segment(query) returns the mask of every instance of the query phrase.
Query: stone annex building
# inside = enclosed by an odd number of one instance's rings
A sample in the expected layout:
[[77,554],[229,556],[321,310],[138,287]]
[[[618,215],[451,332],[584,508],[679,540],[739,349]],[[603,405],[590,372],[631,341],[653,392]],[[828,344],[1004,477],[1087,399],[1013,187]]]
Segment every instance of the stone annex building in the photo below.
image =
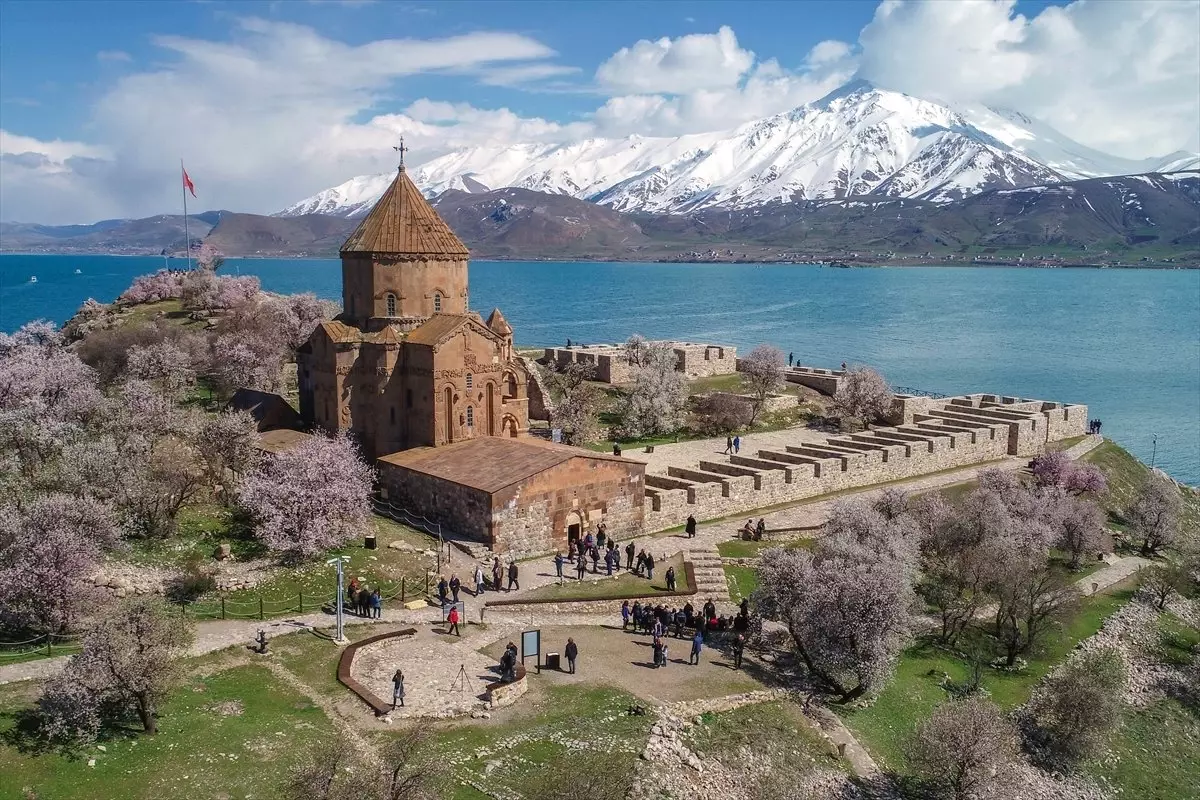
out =
[[468,308],[468,249],[428,203],[401,166],[394,182],[342,246],[343,312],[336,320],[320,324],[297,354],[300,412],[305,423],[335,432],[351,432],[368,458],[377,459],[382,489],[389,501],[441,522],[455,534],[477,539],[498,552],[552,550],[602,521],[617,536],[636,536],[643,530],[644,464],[528,437],[530,373],[513,349],[513,330],[497,308],[485,319]]

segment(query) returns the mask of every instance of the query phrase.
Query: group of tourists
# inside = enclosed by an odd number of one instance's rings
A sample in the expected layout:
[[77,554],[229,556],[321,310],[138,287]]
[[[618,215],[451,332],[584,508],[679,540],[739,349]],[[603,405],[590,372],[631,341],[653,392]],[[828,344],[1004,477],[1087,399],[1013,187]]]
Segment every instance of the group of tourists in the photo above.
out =
[[653,647],[653,667],[666,667],[668,656],[668,638],[689,639],[691,644],[689,665],[698,665],[704,645],[711,644],[714,637],[726,638],[723,634],[734,633],[731,643],[736,670],[740,668],[745,641],[750,625],[748,600],[743,599],[738,612],[734,617],[719,616],[715,605],[710,598],[698,613],[690,601],[677,610],[660,604],[654,605],[624,601],[621,608],[622,629],[651,635]]
[[739,537],[744,540],[760,541],[765,537],[767,532],[765,518],[760,518],[756,524],[751,517],[739,531]]
[[360,584],[359,579],[356,577],[351,579],[350,583],[345,591],[345,599],[344,608],[348,607],[350,612],[362,617],[374,619],[380,619],[382,614],[382,598],[378,588],[372,590],[364,583]]
[[1088,434],[1100,434],[1102,422],[1099,418],[1088,421]]
[[[616,540],[607,535],[605,523],[599,523],[596,534],[588,533],[583,538],[569,540],[566,556],[559,550],[553,558],[557,578],[564,578],[564,565],[573,563],[577,579],[582,580],[587,573],[589,560],[592,574],[601,574],[599,565],[602,560],[606,576],[610,576],[622,569],[621,549]],[[641,549],[631,540],[624,548],[626,568],[637,576],[652,580],[656,563],[653,554]],[[673,590],[675,578],[674,568],[669,568],[667,575],[668,590]]]

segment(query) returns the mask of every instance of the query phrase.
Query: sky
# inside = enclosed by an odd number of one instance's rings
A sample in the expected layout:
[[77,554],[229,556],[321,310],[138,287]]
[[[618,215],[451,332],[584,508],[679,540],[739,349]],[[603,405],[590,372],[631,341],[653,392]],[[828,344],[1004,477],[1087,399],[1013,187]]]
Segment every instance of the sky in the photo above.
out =
[[1142,158],[1200,148],[1200,0],[831,0],[700,2],[486,2],[170,0],[137,2],[0,0],[0,220],[61,224],[180,211],[179,163],[184,161],[198,193],[188,210],[226,209],[268,214],[357,175],[382,172],[395,165],[394,145],[403,133],[413,165],[461,147],[498,143],[571,141],[589,137],[666,136],[725,129],[812,102],[854,77],[930,100],[1003,106],[1039,119],[1084,144],[1120,156]]

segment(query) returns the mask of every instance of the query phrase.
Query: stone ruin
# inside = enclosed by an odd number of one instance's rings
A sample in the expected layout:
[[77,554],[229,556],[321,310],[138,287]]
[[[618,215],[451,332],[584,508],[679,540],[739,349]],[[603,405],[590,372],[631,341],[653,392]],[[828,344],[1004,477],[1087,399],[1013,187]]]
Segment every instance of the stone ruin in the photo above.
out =
[[[572,363],[588,364],[595,368],[595,380],[611,384],[623,384],[632,382],[634,368],[626,358],[626,350],[623,344],[583,344],[560,348],[546,348],[544,352],[544,363],[565,366]],[[646,342],[646,344],[664,344],[670,347],[676,355],[676,370],[685,374],[689,379],[735,373],[737,365],[736,348],[732,346],[664,340]]]

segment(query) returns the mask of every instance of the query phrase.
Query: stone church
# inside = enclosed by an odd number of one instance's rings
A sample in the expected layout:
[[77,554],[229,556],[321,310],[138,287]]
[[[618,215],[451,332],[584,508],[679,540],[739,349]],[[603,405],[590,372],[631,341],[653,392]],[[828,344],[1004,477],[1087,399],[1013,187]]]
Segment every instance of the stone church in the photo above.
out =
[[512,328],[497,308],[485,319],[468,308],[468,249],[423,197],[401,165],[394,182],[342,246],[343,311],[336,320],[320,324],[297,354],[300,414],[306,424],[334,432],[350,432],[379,470],[381,491],[392,502],[441,522],[453,533],[484,542],[498,552],[533,552],[555,549],[603,521],[611,533],[624,537],[643,532],[644,464],[557,444],[528,436],[530,373],[514,352]]

